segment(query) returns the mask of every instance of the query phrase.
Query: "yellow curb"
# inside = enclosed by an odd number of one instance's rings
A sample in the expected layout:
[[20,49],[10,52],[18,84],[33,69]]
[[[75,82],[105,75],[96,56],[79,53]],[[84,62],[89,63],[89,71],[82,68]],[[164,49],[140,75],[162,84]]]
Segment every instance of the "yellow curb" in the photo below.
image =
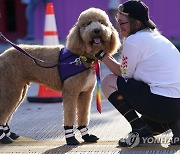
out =
[[15,141],[11,144],[6,145],[0,144],[0,152],[6,152],[10,153],[17,152],[25,153],[38,152],[70,152],[68,151],[75,152],[86,152],[105,151],[103,152],[112,151],[157,151],[161,150],[165,151],[174,150],[176,151],[180,149],[180,146],[176,146],[164,147],[159,144],[150,144],[137,147],[133,148],[123,148],[117,147],[117,141],[99,141],[96,143],[82,143],[78,146],[69,146],[64,144],[67,144],[63,141],[43,141],[31,139],[30,138],[20,137],[19,139]]

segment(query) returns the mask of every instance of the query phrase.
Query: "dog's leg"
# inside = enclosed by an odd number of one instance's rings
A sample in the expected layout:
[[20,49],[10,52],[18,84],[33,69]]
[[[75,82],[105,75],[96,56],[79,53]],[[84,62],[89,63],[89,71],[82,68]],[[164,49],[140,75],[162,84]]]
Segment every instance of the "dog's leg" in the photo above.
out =
[[71,89],[71,92],[68,92],[67,91],[63,93],[63,101],[64,117],[64,123],[65,135],[66,141],[68,145],[78,145],[79,143],[79,142],[75,137],[73,128],[76,116],[76,108],[77,100],[77,96],[74,91],[74,93],[71,93],[73,92]]
[[65,132],[65,136],[67,144],[68,145],[78,145],[79,143],[79,142],[75,137],[74,133],[73,126],[64,126]]
[[28,88],[29,85],[26,84],[23,89],[21,98],[19,102],[16,107],[15,107],[13,112],[12,113],[9,117],[7,122],[5,126],[3,126],[4,134],[5,132],[6,136],[10,137],[11,139],[15,140],[20,137],[18,136],[20,135],[18,135],[15,133],[10,131],[10,128],[8,124],[10,121],[13,114],[19,106],[24,99],[26,95]]
[[7,137],[5,133],[4,132],[4,126],[2,125],[0,125],[0,143],[5,144],[9,144],[13,142],[13,140],[11,138]]
[[[1,93],[0,98],[0,126],[3,128],[0,131],[0,143],[6,143],[4,144],[10,143],[12,142],[12,138],[11,140],[10,135],[9,137],[7,136],[11,134],[7,133],[10,132],[9,128],[7,128],[7,123],[10,118],[16,109],[19,105],[20,104],[20,100],[22,100],[23,88],[23,86],[17,85],[12,82],[7,84],[9,85],[7,86],[4,85],[3,90]],[[13,137],[17,137],[19,136],[15,136],[15,133]],[[13,86],[13,90],[12,88]],[[5,133],[5,137],[4,135]]]
[[10,131],[10,129],[7,123],[4,127],[3,125],[4,134],[5,133],[7,137],[9,137],[14,140],[16,140],[18,138],[20,138],[18,137],[20,136],[15,133]]
[[17,109],[25,98],[26,94],[28,90],[29,85],[27,84],[23,86],[20,98],[19,102],[18,102],[14,108],[14,110],[10,116],[9,117],[7,121],[7,123],[9,123],[11,119],[13,114]]
[[90,135],[88,132],[88,130],[87,126],[89,122],[90,108],[91,101],[92,97],[92,92],[93,88],[89,89],[88,91],[81,93],[79,97],[78,98],[78,102],[77,106],[78,112],[78,129],[81,133],[82,137],[85,142],[95,142],[99,139],[98,137],[94,135]]

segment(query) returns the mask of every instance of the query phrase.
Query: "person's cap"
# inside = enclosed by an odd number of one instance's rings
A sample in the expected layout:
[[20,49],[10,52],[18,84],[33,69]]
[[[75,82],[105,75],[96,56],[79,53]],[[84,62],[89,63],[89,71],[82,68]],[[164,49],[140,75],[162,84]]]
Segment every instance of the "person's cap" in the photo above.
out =
[[126,15],[134,19],[136,19],[143,22],[146,26],[152,29],[155,29],[156,27],[156,26],[152,20],[150,20],[149,15],[149,10],[147,5],[141,1],[139,0],[130,0],[124,3],[119,5],[118,8],[119,13]]

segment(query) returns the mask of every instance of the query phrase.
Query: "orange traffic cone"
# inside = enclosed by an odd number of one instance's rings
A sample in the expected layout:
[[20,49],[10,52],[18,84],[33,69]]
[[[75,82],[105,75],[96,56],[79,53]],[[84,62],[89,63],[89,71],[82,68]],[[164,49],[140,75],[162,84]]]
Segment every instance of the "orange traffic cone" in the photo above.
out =
[[[47,3],[46,6],[45,26],[44,31],[43,45],[58,45],[59,43],[58,34],[56,24],[54,12],[53,3]],[[26,99],[30,102],[62,102],[62,93],[60,92],[54,91],[45,87],[44,85],[40,85],[39,88],[38,97],[29,97]]]
[[53,3],[47,3],[46,7],[46,11],[45,24],[44,33],[43,44],[46,45],[58,45],[59,43],[58,34],[57,30],[55,17],[54,12]]

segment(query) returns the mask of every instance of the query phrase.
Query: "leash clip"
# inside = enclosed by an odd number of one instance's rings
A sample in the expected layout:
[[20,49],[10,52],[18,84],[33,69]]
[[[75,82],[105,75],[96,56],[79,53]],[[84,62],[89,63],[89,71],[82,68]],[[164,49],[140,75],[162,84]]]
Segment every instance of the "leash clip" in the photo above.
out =
[[70,64],[81,65],[81,61],[80,57],[79,57],[74,60],[75,61],[68,63]]

